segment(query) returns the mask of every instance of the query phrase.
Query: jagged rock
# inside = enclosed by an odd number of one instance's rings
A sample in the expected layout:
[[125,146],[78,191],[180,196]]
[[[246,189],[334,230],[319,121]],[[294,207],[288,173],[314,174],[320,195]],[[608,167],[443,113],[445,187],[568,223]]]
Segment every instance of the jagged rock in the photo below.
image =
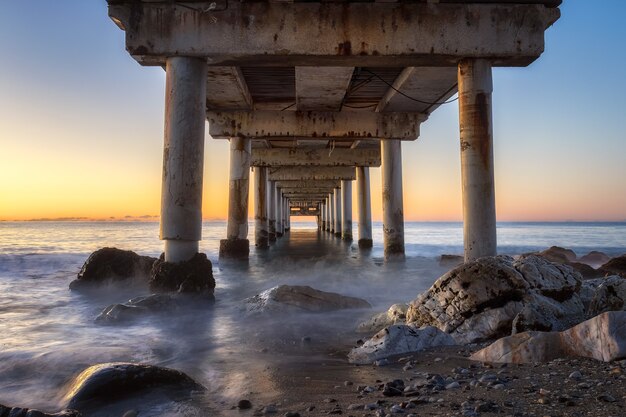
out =
[[378,360],[390,357],[396,355],[422,351],[433,347],[454,345],[455,341],[451,336],[432,326],[428,326],[421,328],[414,325],[393,325],[379,332],[362,345],[351,350],[348,356],[349,363],[364,364],[370,364]]
[[606,362],[626,358],[626,312],[622,311],[618,312],[613,311],[601,314],[562,332],[526,332],[503,338],[470,356],[472,360],[487,362],[508,363],[527,363],[544,362],[568,356],[577,356],[591,358]]
[[204,253],[197,253],[194,257],[187,261],[176,263],[165,262],[163,253],[160,257],[154,264],[151,271],[149,285],[151,291],[159,293],[166,292],[192,293],[199,294],[208,294],[212,295],[215,287],[215,281],[213,275],[211,262]]
[[604,264],[599,268],[599,271],[606,275],[619,275],[626,278],[626,254],[618,257],[613,258]]
[[114,304],[107,307],[96,317],[95,321],[102,323],[112,323],[126,321],[138,318],[143,317],[149,314],[170,312],[179,308],[182,303],[181,299],[168,294],[152,294],[152,295],[133,298],[124,304]]
[[22,408],[16,407],[11,407],[5,406],[0,404],[0,416],[3,417],[81,417],[81,415],[78,411],[74,410],[64,410],[54,414],[50,413],[46,413],[35,409]]
[[319,312],[346,309],[371,308],[371,305],[363,299],[341,295],[336,293],[320,291],[308,286],[295,286],[281,285],[267,290],[255,296],[244,300],[246,312],[250,314],[273,312],[300,311]]
[[113,248],[106,247],[98,250],[92,253],[82,267],[76,279],[70,283],[70,289],[77,290],[114,281],[121,281],[129,279],[133,279],[148,280],[152,266],[156,259],[151,257],[138,255],[134,252]]
[[169,397],[187,397],[194,391],[205,391],[204,387],[182,372],[167,368],[143,364],[121,363],[105,363],[88,367],[75,378],[63,400],[68,408],[80,410],[91,409],[115,401],[121,400],[148,390],[153,393],[160,388],[166,391]]
[[386,311],[375,315],[368,320],[358,325],[357,332],[368,333],[377,332],[384,328],[396,324],[406,322],[406,315],[408,308],[408,304],[394,304]]
[[568,262],[564,264],[572,267],[576,271],[580,273],[584,280],[593,279],[601,277],[604,275],[602,272],[597,270],[585,263],[577,262]]
[[576,254],[571,250],[556,246],[553,246],[545,250],[536,254],[552,262],[559,263],[576,262],[577,258]]
[[516,260],[507,256],[486,257],[461,265],[439,278],[430,289],[417,297],[410,305],[407,314],[407,323],[416,323],[421,326],[432,325],[450,334],[461,344],[493,339],[511,334],[516,317],[519,328],[534,330],[533,323],[544,329],[561,330],[584,319],[584,306],[578,295],[582,280],[581,276],[566,265],[556,264],[534,255],[525,255]]
[[589,306],[588,313],[589,316],[593,316],[608,311],[621,311],[626,310],[626,279],[616,275],[600,279],[601,283],[596,289]]
[[443,267],[450,267],[450,268],[459,266],[459,265],[463,264],[464,260],[464,256],[459,255],[444,254],[440,256],[439,261],[439,265]]
[[592,251],[587,254],[581,257],[578,261],[589,265],[594,268],[597,268],[602,265],[608,262],[611,258],[603,252],[596,251]]

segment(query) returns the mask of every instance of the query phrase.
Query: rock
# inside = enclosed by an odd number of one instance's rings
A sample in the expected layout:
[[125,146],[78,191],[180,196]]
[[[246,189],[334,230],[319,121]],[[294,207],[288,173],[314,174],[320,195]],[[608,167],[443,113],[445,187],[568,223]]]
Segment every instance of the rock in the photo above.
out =
[[472,355],[470,359],[485,362],[508,363],[528,363],[545,362],[569,356],[578,356],[600,360],[606,362],[626,358],[626,311],[606,312],[601,314],[562,332],[526,332],[503,338]]
[[394,304],[385,312],[379,313],[368,320],[359,324],[357,328],[357,332],[366,333],[377,332],[386,327],[396,324],[405,322],[408,308],[408,304]]
[[22,408],[16,407],[11,407],[5,406],[0,404],[0,416],[5,417],[80,417],[81,415],[78,411],[74,410],[67,409],[54,414],[50,413],[46,413],[35,409]]
[[577,258],[576,254],[571,250],[556,246],[549,247],[550,248],[536,254],[537,255],[546,259],[552,262],[558,263],[575,262]]
[[237,408],[242,409],[248,409],[252,408],[252,404],[249,400],[245,399],[243,399],[238,401]]
[[566,262],[565,265],[571,266],[574,270],[578,272],[582,275],[583,279],[592,279],[602,277],[604,274],[600,271],[595,269],[587,264],[578,262]]
[[570,379],[578,381],[582,379],[582,373],[579,371],[575,371],[571,373],[570,374],[568,377]]
[[168,398],[177,395],[182,398],[187,397],[194,391],[205,391],[204,387],[180,371],[151,365],[127,363],[106,363],[88,367],[75,378],[64,398],[66,408],[82,410],[96,408],[104,404],[108,404],[112,401],[122,400],[136,394],[147,391],[153,392],[159,388],[167,391]]
[[613,258],[604,264],[598,270],[605,275],[619,275],[626,278],[626,254]]
[[534,325],[541,329],[560,330],[584,320],[584,306],[578,294],[583,278],[569,266],[553,263],[535,255],[525,255],[516,260],[508,256],[486,257],[461,265],[439,278],[431,287],[410,304],[407,314],[407,323],[415,323],[420,326],[430,325],[452,335],[459,344],[472,343],[511,335],[515,318],[518,329],[535,330]]
[[198,294],[208,294],[212,295],[215,287],[215,281],[213,277],[212,264],[208,259],[204,253],[197,253],[193,258],[187,261],[176,263],[165,262],[164,258],[164,254],[155,262],[151,270],[149,283],[151,291],[160,293],[165,292],[193,293]]
[[422,351],[433,347],[454,345],[455,341],[451,336],[434,327],[429,326],[420,329],[417,325],[393,325],[379,332],[369,340],[365,342],[362,346],[352,349],[348,356],[349,363],[364,364],[370,364],[376,361],[396,355]]
[[611,258],[604,253],[597,251],[592,251],[587,254],[578,259],[578,262],[586,264],[594,268],[597,268],[602,265],[608,262]]
[[441,267],[445,267],[450,268],[456,267],[464,263],[464,257],[460,255],[456,255],[444,254],[440,256],[439,260],[439,264]]
[[308,286],[295,286],[281,285],[267,290],[255,296],[244,300],[246,313],[253,314],[296,311],[319,312],[347,309],[371,308],[371,305],[366,301],[359,298],[344,296],[336,293],[326,292],[314,289]]
[[78,290],[89,287],[130,279],[147,280],[150,274],[152,266],[156,259],[151,257],[138,255],[135,252],[106,247],[98,250],[92,253],[82,267],[76,279],[70,283],[70,289],[74,290]]
[[96,317],[95,321],[101,323],[113,323],[127,321],[143,317],[149,314],[162,313],[170,312],[179,308],[181,304],[181,300],[171,295],[165,294],[152,294],[152,295],[133,298],[124,304],[114,304],[107,307]]
[[626,310],[626,279],[616,275],[601,280],[602,282],[596,289],[589,305],[588,314],[591,317],[606,311],[621,311]]

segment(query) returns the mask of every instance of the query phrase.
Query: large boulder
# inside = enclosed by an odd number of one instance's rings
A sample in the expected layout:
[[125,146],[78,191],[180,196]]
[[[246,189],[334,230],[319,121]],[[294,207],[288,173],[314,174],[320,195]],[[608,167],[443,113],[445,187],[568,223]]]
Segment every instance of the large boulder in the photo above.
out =
[[123,304],[114,304],[107,307],[96,317],[95,321],[100,323],[107,324],[128,321],[146,316],[152,314],[157,314],[170,313],[185,304],[185,300],[169,294],[150,294],[152,295],[136,297]]
[[626,279],[616,275],[601,279],[601,284],[596,288],[588,308],[588,316],[594,316],[607,311],[621,311],[626,310]]
[[613,258],[601,266],[599,269],[604,275],[619,275],[626,278],[626,254],[618,257]]
[[428,326],[421,328],[414,325],[393,325],[379,332],[359,347],[352,349],[348,356],[349,363],[362,364],[370,364],[378,360],[397,355],[418,352],[435,347],[455,345],[455,341],[451,336],[432,326]]
[[459,266],[441,277],[425,292],[410,304],[407,314],[407,323],[415,323],[420,326],[431,325],[450,334],[461,344],[494,339],[513,333],[513,324],[518,314],[524,315],[517,320],[519,330],[534,330],[533,323],[539,323],[539,329],[560,330],[584,320],[584,307],[578,294],[583,278],[569,266],[552,263],[541,257],[533,255],[525,255],[516,260],[508,256],[485,257]]
[[167,368],[142,364],[124,363],[105,363],[88,367],[74,379],[63,400],[67,408],[76,409],[82,411],[92,409],[147,392],[153,393],[161,389],[170,399],[181,399],[189,396],[195,391],[205,391],[204,387],[182,372]]
[[267,290],[257,295],[244,300],[246,310],[247,314],[253,314],[273,312],[305,311],[310,312],[321,312],[345,309],[350,309],[371,308],[371,305],[366,301],[359,298],[346,296],[336,293],[320,291],[308,286],[295,286],[281,285]]
[[594,268],[597,268],[606,263],[611,259],[609,256],[602,252],[596,251],[592,251],[585,255],[584,255],[577,260],[580,262],[586,264]]
[[82,267],[78,274],[77,279],[70,283],[70,289],[74,290],[78,290],[115,281],[122,281],[132,279],[147,281],[153,264],[157,259],[146,256],[141,256],[132,251],[106,247],[98,250],[92,253]]
[[576,262],[577,258],[576,254],[572,250],[556,246],[553,246],[543,251],[536,254],[552,262],[559,263]]
[[5,406],[0,404],[0,416],[3,417],[81,417],[81,415],[78,411],[74,410],[64,410],[53,414],[44,412],[34,409],[23,408],[17,407],[11,407]]
[[151,291],[156,293],[171,292],[201,294],[206,294],[212,296],[215,286],[211,262],[204,253],[197,253],[194,257],[187,261],[176,263],[166,262],[163,253],[160,257],[153,265],[150,275],[149,287]]
[[607,362],[626,358],[626,312],[607,312],[601,314],[562,332],[526,332],[503,338],[472,355],[470,359],[485,362],[508,363],[531,363],[544,362],[568,356],[577,356],[596,359]]
[[404,323],[406,320],[406,316],[408,309],[408,304],[399,303],[393,305],[386,311],[375,315],[368,320],[359,324],[356,332],[367,333],[377,332],[389,326],[400,323]]

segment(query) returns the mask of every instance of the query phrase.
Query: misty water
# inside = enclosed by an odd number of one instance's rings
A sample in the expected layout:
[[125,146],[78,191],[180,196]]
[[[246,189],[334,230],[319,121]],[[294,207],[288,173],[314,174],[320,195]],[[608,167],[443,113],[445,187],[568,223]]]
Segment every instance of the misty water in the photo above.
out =
[[[374,224],[374,248],[366,253],[358,250],[356,243],[349,244],[317,231],[313,222],[292,223],[292,231],[267,251],[257,252],[252,245],[249,262],[218,262],[219,239],[225,235],[225,222],[205,222],[201,248],[214,263],[216,303],[211,307],[193,308],[117,325],[98,325],[93,320],[105,306],[148,293],[145,287],[104,288],[90,295],[69,292],[68,286],[89,254],[101,247],[110,246],[133,250],[143,255],[159,256],[162,247],[156,223],[76,222],[2,222],[0,226],[0,403],[55,411],[61,409],[68,382],[83,369],[94,364],[113,361],[143,362],[183,370],[208,388],[208,394],[192,401],[167,406],[144,404],[141,415],[189,415],[199,408],[222,410],[248,396],[271,399],[284,394],[281,382],[281,369],[306,365],[323,367],[330,363],[345,363],[345,352],[360,336],[353,332],[359,322],[397,302],[409,302],[447,270],[437,264],[440,254],[462,254],[462,227],[460,223],[406,223],[407,261],[387,264],[383,262],[381,224]],[[600,250],[611,256],[626,253],[626,223],[503,223],[498,225],[499,253],[517,254],[558,245],[572,249],[580,256],[592,250]],[[243,299],[280,284],[309,285],[317,289],[365,298],[373,309],[320,314],[309,314],[248,318],[242,312]]]

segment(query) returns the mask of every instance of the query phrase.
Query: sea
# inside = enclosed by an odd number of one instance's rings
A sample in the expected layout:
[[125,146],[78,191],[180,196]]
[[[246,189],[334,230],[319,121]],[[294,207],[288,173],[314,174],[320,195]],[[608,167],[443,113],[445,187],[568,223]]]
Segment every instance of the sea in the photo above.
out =
[[[382,224],[374,223],[374,248],[369,251],[359,251],[356,242],[347,243],[317,230],[314,222],[292,222],[292,230],[268,250],[258,252],[252,244],[250,258],[246,263],[218,260],[219,240],[225,237],[226,223],[218,221],[204,222],[200,248],[212,261],[216,281],[215,302],[211,307],[149,316],[133,322],[116,325],[100,325],[93,320],[106,306],[148,293],[145,287],[104,287],[95,294],[74,293],[67,288],[91,252],[103,247],[117,247],[156,257],[161,253],[162,243],[158,238],[159,224],[150,222],[42,222],[0,222],[0,404],[57,411],[64,407],[66,393],[73,378],[88,366],[108,362],[138,362],[170,367],[186,372],[209,389],[207,395],[190,403],[167,404],[145,402],[139,415],[204,415],[207,411],[227,408],[245,395],[275,396],[280,394],[277,371],[287,364],[345,362],[345,349],[357,339],[354,330],[358,323],[396,303],[408,303],[448,270],[437,262],[441,254],[462,254],[462,224],[453,222],[409,222],[405,223],[406,259],[402,262],[385,263],[383,259]],[[543,249],[556,245],[572,249],[579,257],[595,249],[613,257],[626,253],[626,223],[498,223],[498,253],[514,255]],[[243,300],[279,284],[303,285],[366,299],[373,308],[365,311],[307,314],[251,319],[244,314]],[[92,415],[122,415],[123,407]]]

